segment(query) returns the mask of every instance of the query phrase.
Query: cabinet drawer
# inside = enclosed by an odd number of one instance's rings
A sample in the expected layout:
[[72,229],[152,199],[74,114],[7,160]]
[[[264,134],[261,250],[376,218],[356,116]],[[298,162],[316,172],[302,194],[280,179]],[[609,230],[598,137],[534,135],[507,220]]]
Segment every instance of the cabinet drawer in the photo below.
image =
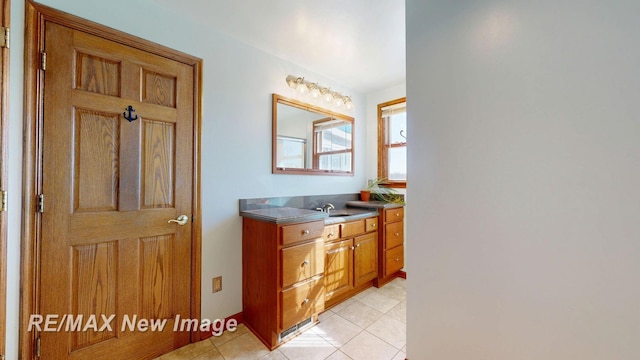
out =
[[281,286],[285,288],[295,283],[312,277],[319,274],[323,273],[324,269],[324,240],[318,237],[314,242],[285,248],[281,250],[282,258],[282,279]]
[[365,231],[367,232],[374,231],[378,229],[378,217],[374,217],[376,218],[371,218],[365,219]]
[[400,270],[404,267],[404,246],[399,246],[385,252],[385,276],[388,276]]
[[339,224],[340,226],[340,238],[355,236],[361,234],[365,232],[365,223],[363,218],[362,220],[352,221]]
[[290,225],[285,225],[281,227],[281,244],[286,245],[291,244],[302,241],[321,237],[324,229],[324,221],[316,221],[314,222],[305,223]]
[[326,241],[332,241],[337,239],[340,238],[340,233],[339,235],[340,228],[338,224],[333,224],[335,225],[328,225],[324,227],[324,232],[323,230],[322,238]]
[[322,276],[297,284],[291,288],[281,292],[281,318],[280,327],[282,331],[294,325],[316,313],[318,313],[324,310],[324,284]]
[[399,207],[397,208],[393,208],[385,210],[385,222],[389,222],[403,220],[404,216],[404,209],[403,207]]
[[385,249],[390,249],[399,245],[403,244],[404,234],[404,225],[403,221],[391,223],[386,224],[385,233],[386,244],[385,245]]

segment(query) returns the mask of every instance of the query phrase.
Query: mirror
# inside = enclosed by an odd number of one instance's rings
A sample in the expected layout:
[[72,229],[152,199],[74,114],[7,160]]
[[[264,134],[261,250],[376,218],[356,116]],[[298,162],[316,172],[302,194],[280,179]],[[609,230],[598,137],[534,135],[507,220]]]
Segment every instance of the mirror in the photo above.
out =
[[273,94],[272,109],[273,137],[272,142],[272,172],[283,174],[338,175],[353,175],[353,118],[308,104]]

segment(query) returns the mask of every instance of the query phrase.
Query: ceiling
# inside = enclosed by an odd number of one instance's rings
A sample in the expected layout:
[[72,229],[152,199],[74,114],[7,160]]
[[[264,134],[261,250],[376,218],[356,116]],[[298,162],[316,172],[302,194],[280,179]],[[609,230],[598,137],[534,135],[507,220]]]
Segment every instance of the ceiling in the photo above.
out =
[[[181,0],[153,0],[159,5],[188,17],[240,41],[293,63],[360,92],[366,93],[402,83],[405,79],[405,12],[403,0],[328,0],[316,1],[294,0]],[[291,74],[302,76],[306,74]]]

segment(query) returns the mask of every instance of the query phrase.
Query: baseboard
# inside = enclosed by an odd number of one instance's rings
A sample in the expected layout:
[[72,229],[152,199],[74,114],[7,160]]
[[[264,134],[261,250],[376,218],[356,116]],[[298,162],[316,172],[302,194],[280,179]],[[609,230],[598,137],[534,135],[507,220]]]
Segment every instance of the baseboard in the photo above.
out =
[[400,270],[398,273],[398,277],[402,278],[406,280],[406,276],[407,276],[406,272],[404,270]]
[[[234,320],[236,321],[238,325],[243,323],[243,319],[242,312],[235,314],[228,317],[224,319],[224,323],[226,324],[229,320]],[[208,328],[210,329],[204,331],[200,330],[200,340],[204,340],[213,336],[213,331],[212,333],[211,328]]]

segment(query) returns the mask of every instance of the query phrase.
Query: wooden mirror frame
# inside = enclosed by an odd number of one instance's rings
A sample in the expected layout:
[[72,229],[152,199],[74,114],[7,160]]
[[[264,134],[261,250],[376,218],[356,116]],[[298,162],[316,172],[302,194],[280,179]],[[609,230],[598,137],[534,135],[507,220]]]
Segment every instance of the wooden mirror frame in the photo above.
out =
[[[354,118],[343,114],[338,113],[316,106],[285,97],[274,93],[272,96],[272,174],[279,174],[314,175],[341,176],[354,176],[355,147],[355,129]],[[277,125],[277,104],[282,104],[322,114],[346,121],[351,123],[351,171],[326,170],[303,168],[290,168],[284,169],[277,166],[277,142],[278,138]]]

